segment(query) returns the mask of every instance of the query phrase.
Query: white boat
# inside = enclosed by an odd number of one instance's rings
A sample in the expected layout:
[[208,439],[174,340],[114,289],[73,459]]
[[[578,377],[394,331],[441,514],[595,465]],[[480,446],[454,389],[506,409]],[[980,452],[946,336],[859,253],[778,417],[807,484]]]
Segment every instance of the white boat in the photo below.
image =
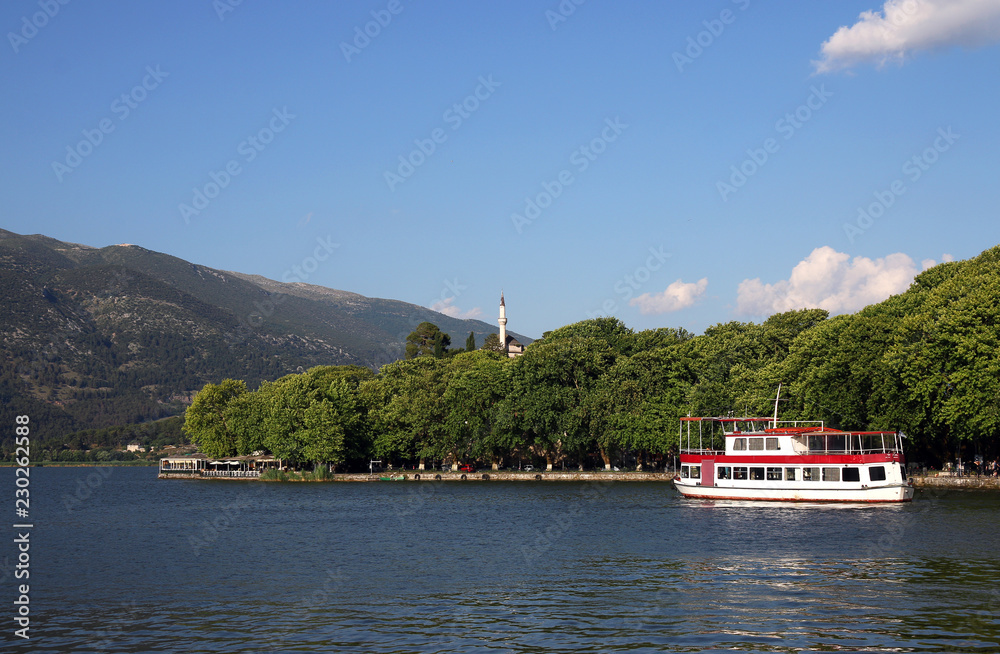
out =
[[680,475],[674,480],[676,489],[686,497],[740,500],[861,502],[903,502],[912,500],[914,490],[906,475],[902,443],[903,435],[897,432],[867,431],[846,431],[826,428],[822,421],[779,421],[775,418],[681,417]]

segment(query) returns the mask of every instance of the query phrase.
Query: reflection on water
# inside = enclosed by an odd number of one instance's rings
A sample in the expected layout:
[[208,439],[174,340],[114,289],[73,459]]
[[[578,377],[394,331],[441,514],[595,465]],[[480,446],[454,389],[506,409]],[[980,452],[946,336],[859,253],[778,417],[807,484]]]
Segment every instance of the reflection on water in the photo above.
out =
[[[117,469],[82,506],[67,512],[58,499],[75,487],[79,471],[43,469],[31,478],[39,503],[32,566],[33,637],[29,647],[14,642],[11,651],[52,652],[260,651],[461,652],[859,651],[994,652],[1000,650],[1000,525],[997,495],[981,493],[919,494],[913,503],[893,506],[772,504],[684,500],[665,484],[281,484],[157,481],[153,470]],[[0,484],[13,479],[0,470]]]

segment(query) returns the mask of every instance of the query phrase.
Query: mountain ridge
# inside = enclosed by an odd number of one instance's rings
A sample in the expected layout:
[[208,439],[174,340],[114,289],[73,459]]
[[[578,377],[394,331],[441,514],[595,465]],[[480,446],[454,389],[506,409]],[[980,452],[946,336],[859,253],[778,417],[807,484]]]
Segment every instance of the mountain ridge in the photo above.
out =
[[[231,376],[253,384],[318,365],[357,365],[375,368],[403,357],[406,336],[422,321],[432,322],[460,345],[471,330],[480,344],[498,328],[482,321],[457,319],[414,304],[298,282],[280,282],[262,276],[216,269],[129,243],[99,247],[61,241],[45,235],[20,235],[0,228],[0,285],[4,310],[0,320],[0,356],[5,364],[0,377],[0,397],[7,408],[16,399],[22,410],[31,410],[53,430],[74,430],[149,420],[178,414],[201,386]],[[526,344],[533,339],[517,335]]]

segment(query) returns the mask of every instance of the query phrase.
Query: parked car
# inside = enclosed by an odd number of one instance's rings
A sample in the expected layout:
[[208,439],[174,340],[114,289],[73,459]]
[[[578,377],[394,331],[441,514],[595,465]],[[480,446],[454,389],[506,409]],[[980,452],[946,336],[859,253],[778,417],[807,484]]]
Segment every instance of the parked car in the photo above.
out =
[[462,472],[475,472],[475,467],[471,465],[467,464],[463,465],[458,469]]
[[529,465],[531,464],[524,466],[523,470],[529,472],[534,471],[534,469],[533,465]]

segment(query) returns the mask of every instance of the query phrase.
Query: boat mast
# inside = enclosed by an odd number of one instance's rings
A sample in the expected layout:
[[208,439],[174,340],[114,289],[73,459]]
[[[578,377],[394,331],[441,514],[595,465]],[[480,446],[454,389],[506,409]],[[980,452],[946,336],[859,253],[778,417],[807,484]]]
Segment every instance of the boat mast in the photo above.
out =
[[776,429],[778,420],[777,421],[778,413],[778,403],[780,399],[781,381],[779,384],[775,401],[773,420],[772,428]]

